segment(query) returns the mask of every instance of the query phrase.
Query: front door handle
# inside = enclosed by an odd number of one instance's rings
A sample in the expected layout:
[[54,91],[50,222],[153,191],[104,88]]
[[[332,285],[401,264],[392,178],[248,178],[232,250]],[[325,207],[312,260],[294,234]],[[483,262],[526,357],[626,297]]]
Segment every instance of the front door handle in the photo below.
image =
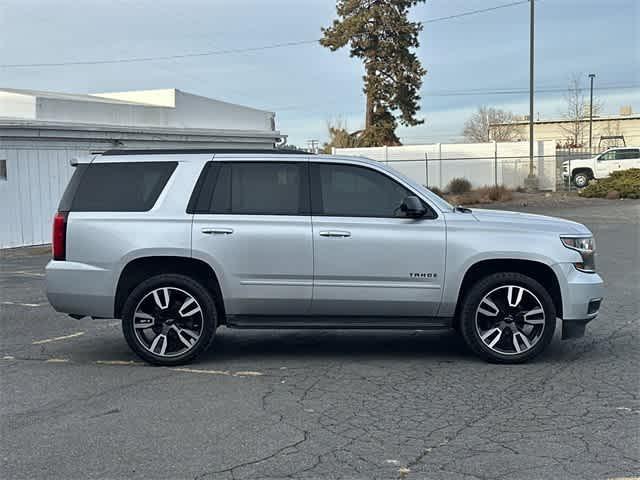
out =
[[351,233],[347,231],[339,231],[333,230],[335,231],[323,231],[319,232],[320,236],[327,237],[350,237]]
[[206,227],[201,229],[202,234],[224,234],[229,235],[233,233],[233,229],[229,228],[216,228]]

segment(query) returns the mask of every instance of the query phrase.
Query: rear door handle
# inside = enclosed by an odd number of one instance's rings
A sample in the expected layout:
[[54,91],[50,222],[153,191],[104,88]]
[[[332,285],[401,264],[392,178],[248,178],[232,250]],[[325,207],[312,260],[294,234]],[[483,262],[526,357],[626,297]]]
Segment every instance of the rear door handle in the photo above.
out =
[[224,234],[229,235],[233,233],[233,229],[229,228],[216,228],[206,227],[201,229],[202,234]]
[[319,235],[325,237],[350,237],[351,233],[347,231],[339,231],[335,230],[333,231],[323,231],[319,232]]

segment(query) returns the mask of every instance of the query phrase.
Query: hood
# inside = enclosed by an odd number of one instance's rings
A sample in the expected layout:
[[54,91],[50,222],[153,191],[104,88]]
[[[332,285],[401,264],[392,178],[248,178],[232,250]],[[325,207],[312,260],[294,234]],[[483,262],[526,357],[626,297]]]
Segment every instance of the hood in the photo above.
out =
[[575,158],[570,160],[566,160],[562,162],[562,164],[563,166],[576,163],[577,162],[590,162],[592,161],[594,157],[589,157],[585,158]]
[[482,209],[478,209],[472,208],[472,214],[479,222],[491,224],[505,228],[509,226],[519,229],[523,229],[531,231],[542,231],[555,232],[559,234],[584,234],[591,235],[591,232],[583,225],[579,223],[559,218],[534,214],[498,210]]

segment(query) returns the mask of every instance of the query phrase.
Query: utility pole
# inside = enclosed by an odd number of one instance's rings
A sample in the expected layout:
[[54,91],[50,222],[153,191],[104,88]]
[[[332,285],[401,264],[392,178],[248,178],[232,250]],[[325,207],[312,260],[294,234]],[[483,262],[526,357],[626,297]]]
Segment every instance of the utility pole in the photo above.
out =
[[595,74],[592,73],[588,75],[590,79],[590,103],[589,126],[589,147],[591,153],[592,145],[592,131],[593,109],[593,89]]
[[530,0],[530,63],[529,67],[530,71],[529,88],[530,88],[529,97],[529,157],[529,176],[533,178],[534,172],[534,160],[533,156],[534,144],[534,17],[534,10],[535,0]]
[[535,0],[530,0],[530,49],[529,53],[530,57],[529,67],[530,71],[529,88],[530,89],[529,96],[529,167],[529,174],[525,181],[525,186],[530,192],[538,189],[538,180],[534,173],[534,31],[535,9]]

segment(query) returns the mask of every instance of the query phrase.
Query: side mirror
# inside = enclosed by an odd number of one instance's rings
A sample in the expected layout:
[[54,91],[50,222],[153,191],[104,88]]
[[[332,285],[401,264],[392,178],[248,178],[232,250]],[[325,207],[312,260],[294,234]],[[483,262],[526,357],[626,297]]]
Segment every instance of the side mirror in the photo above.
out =
[[406,196],[400,206],[400,210],[405,213],[407,217],[411,217],[415,218],[424,216],[426,212],[423,204],[420,199],[415,196]]

